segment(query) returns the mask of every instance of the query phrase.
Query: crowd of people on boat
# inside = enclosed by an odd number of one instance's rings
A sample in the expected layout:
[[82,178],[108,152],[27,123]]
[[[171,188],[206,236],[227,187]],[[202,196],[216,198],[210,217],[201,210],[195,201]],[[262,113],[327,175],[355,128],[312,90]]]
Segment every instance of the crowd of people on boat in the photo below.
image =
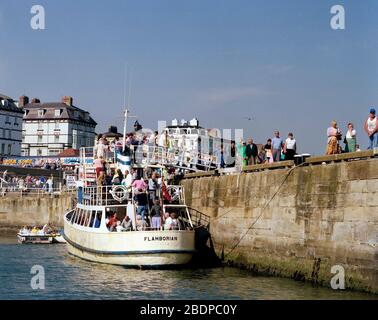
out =
[[[180,221],[176,212],[167,212],[163,213],[162,206],[160,203],[159,199],[155,199],[154,205],[152,206],[150,210],[145,213],[145,215],[137,214],[135,219],[136,223],[134,228],[131,218],[126,214],[123,219],[119,219],[117,213],[109,212],[107,213],[105,222],[107,227],[110,232],[138,231],[149,230],[181,230],[182,226]],[[97,217],[93,227],[97,228],[101,225]]]
[[24,226],[20,229],[19,233],[26,236],[29,235],[39,235],[56,234],[58,231],[53,226],[49,224],[46,224],[42,226],[37,225],[31,226]]

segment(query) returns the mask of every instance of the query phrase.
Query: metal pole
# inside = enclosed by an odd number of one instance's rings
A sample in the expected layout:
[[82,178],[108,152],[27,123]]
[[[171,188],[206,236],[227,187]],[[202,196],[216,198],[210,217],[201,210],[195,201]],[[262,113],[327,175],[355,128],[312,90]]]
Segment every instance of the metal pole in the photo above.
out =
[[127,127],[128,111],[129,113],[128,109],[125,109],[125,113],[124,116],[125,114],[124,122],[123,139],[123,152],[125,151],[126,143],[126,133]]

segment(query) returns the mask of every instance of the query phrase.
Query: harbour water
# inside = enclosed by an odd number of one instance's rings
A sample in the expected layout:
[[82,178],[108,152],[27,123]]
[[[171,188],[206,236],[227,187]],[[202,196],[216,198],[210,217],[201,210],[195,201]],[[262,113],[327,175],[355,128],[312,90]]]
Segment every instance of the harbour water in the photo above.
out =
[[[0,299],[170,299],[265,299],[378,299],[378,296],[348,291],[336,291],[326,288],[314,288],[309,284],[286,279],[269,277],[253,276],[249,272],[230,267],[194,270],[190,269],[176,270],[148,270],[126,269],[122,267],[91,263],[72,256],[67,253],[65,245],[18,245],[14,236],[0,236]],[[45,289],[33,290],[30,283],[33,276],[31,269],[33,265],[41,265],[45,272]]]

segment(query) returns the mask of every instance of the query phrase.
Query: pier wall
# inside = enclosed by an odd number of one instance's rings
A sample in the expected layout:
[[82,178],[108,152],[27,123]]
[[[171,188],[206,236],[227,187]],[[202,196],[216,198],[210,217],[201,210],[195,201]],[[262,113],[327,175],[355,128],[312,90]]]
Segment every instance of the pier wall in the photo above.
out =
[[29,195],[21,196],[17,194],[8,194],[2,198],[0,195],[0,230],[14,229],[24,225],[42,225],[48,222],[58,227],[63,227],[63,215],[71,206],[74,196],[72,193],[61,193],[63,194],[54,196],[48,195]]
[[188,205],[211,216],[211,233],[217,254],[221,257],[223,251],[225,260],[234,265],[247,268],[260,274],[276,275],[301,280],[307,280],[319,285],[330,286],[331,278],[336,275],[331,272],[332,265],[342,265],[345,270],[345,284],[347,288],[378,293],[378,158],[365,160],[304,166],[293,169],[287,168],[230,175],[196,177],[182,180]]

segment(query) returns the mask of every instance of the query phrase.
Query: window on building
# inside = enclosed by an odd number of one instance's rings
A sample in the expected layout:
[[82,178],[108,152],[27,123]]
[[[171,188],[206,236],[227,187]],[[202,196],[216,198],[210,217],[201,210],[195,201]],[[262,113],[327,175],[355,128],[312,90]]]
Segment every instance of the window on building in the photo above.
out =
[[10,119],[9,115],[8,117],[7,115],[5,119],[5,124],[11,124]]
[[60,129],[60,125],[59,122],[55,122],[54,128],[55,130],[59,130]]
[[59,143],[59,135],[56,135],[55,133],[54,138],[54,143]]
[[11,139],[11,130],[8,130],[8,139]]
[[8,144],[8,155],[11,155],[12,151],[12,145],[10,144]]
[[51,156],[59,154],[60,150],[56,149],[49,149],[49,155]]
[[43,128],[43,123],[42,122],[38,122],[38,130],[42,130]]
[[18,119],[16,116],[14,119],[14,125],[17,126],[19,125]]
[[37,155],[40,156],[42,155],[42,150],[41,149],[37,149]]
[[5,145],[3,142],[1,145],[1,154],[4,155],[5,153]]
[[42,135],[38,135],[38,143],[42,143]]
[[62,113],[62,109],[55,109],[55,117],[57,117],[61,116]]
[[43,117],[45,113],[45,110],[43,109],[39,109],[38,111],[38,115],[39,117]]

